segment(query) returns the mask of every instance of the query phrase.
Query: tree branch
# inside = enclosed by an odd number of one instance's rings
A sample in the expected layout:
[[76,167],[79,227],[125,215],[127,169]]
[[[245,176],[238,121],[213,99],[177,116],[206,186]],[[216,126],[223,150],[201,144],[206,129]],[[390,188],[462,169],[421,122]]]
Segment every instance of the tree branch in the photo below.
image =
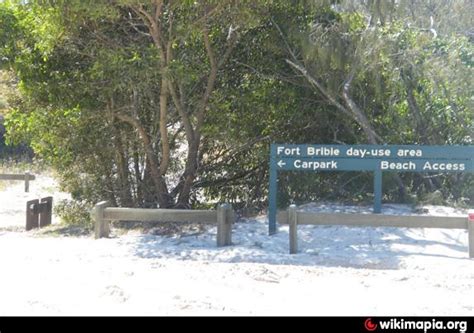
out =
[[310,84],[317,88],[317,89],[323,96],[325,98],[334,106],[340,111],[347,115],[352,117],[354,115],[348,110],[333,97],[318,81],[309,74],[305,67],[290,60],[286,59],[286,62],[291,66],[302,74]]
[[167,80],[168,86],[168,88],[174,104],[182,120],[186,135],[187,141],[190,142],[194,141],[195,136],[193,128],[188,114],[186,113],[184,105],[179,97],[176,89],[171,81],[172,80]]
[[367,137],[368,141],[372,144],[376,144],[380,141],[383,141],[381,137],[377,134],[370,124],[369,120],[366,116],[352,99],[349,92],[354,75],[354,73],[351,73],[348,78],[344,83],[343,88],[343,97],[345,102],[351,111],[355,119],[359,124],[362,128]]
[[377,133],[372,128],[367,118],[350,96],[349,91],[354,74],[351,74],[344,84],[343,89],[343,98],[349,109],[345,107],[340,103],[313,77],[309,74],[305,67],[290,60],[286,59],[286,62],[301,73],[308,81],[311,84],[334,106],[340,111],[354,119],[362,128],[367,137],[368,141],[372,144],[376,144],[378,140],[383,141]]
[[290,46],[285,37],[285,36],[282,31],[278,24],[271,18],[270,20],[277,30],[284,43],[287,50],[290,54],[293,60],[293,61],[297,62],[298,61],[296,56]]
[[229,28],[229,34],[227,42],[227,46],[225,51],[220,60],[217,66],[220,68],[228,61],[231,55],[233,50],[237,44],[238,39],[238,35],[235,31],[239,28],[232,29],[232,25]]
[[[166,62],[165,44],[164,42],[161,30],[161,26],[159,24],[160,21],[155,19],[144,9],[142,3],[138,6],[132,6],[130,7],[142,20],[148,28],[149,31],[155,45],[159,51],[162,59],[165,64]],[[161,12],[161,7],[163,6],[157,6],[157,11],[159,7]],[[158,0],[158,4],[163,2]]]
[[200,130],[203,124],[205,116],[205,112],[208,106],[209,101],[211,94],[214,89],[215,83],[217,78],[218,66],[209,38],[209,31],[206,25],[203,30],[203,37],[206,51],[210,64],[210,70],[207,81],[206,88],[201,100],[200,107],[197,114],[197,121],[195,129],[195,139],[199,139],[200,135]]

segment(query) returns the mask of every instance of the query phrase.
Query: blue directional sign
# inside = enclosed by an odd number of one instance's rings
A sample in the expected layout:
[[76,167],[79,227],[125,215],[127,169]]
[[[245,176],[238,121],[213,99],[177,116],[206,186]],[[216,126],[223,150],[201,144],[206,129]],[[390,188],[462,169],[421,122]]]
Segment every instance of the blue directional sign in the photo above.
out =
[[374,158],[378,159],[383,158],[406,159],[412,159],[421,158],[428,159],[432,158],[437,159],[471,159],[474,151],[474,146],[430,146],[408,145],[317,145],[303,144],[305,145],[283,144],[272,144],[272,156],[277,157],[288,157],[347,158],[363,159]]
[[333,145],[311,144],[298,145],[292,144],[272,144],[270,158],[269,222],[269,233],[273,234],[276,230],[276,206],[278,171],[307,171],[311,172],[328,171],[374,171],[374,213],[380,213],[381,209],[382,185],[382,172],[412,172],[445,173],[474,172],[474,146],[430,146],[408,145]]
[[334,159],[322,158],[278,158],[275,162],[278,170],[295,171],[374,171],[378,170],[383,171],[406,172],[437,172],[441,173],[460,172],[473,172],[473,161],[469,160],[451,159],[447,160],[439,159],[414,159],[410,160],[390,159],[373,159],[375,158],[365,159],[333,158]]

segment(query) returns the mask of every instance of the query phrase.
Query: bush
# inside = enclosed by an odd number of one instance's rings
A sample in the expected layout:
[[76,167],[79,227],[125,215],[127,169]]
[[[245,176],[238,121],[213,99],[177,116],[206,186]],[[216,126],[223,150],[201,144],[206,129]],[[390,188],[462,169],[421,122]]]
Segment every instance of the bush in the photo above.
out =
[[435,190],[437,191],[431,192],[425,193],[425,194],[421,196],[420,203],[424,204],[439,205],[446,205],[447,201],[440,190]]
[[58,202],[55,206],[54,210],[55,214],[59,216],[63,224],[70,225],[81,226],[89,229],[93,229],[93,224],[90,215],[90,211],[92,207],[87,203],[83,201],[71,200],[66,199]]

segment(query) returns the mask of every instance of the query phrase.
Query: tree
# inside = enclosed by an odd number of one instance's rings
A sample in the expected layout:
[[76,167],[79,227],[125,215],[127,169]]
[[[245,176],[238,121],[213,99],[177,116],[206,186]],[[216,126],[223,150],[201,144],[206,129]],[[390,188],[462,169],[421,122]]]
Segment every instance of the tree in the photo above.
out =
[[[154,187],[153,194],[161,207],[188,207],[191,191],[202,161],[200,152],[203,127],[222,68],[231,57],[239,36],[252,21],[249,8],[233,1],[219,2],[206,1],[192,2],[152,1],[146,3],[138,1],[102,2],[86,6],[79,1],[51,5],[42,3],[20,3],[14,8],[33,47],[26,52],[12,53],[17,59],[13,66],[20,77],[26,98],[23,107],[31,110],[27,119],[29,132],[35,132],[33,145],[59,167],[65,169],[96,147],[97,159],[86,157],[91,163],[88,173],[99,158],[104,167],[100,174],[111,180],[117,175],[121,204],[131,203],[134,191],[139,205],[145,199],[141,185],[151,179]],[[13,137],[25,127],[24,112],[12,112],[10,123]],[[173,157],[180,154],[185,142],[186,156],[183,166],[172,161]],[[133,133],[137,134],[140,147],[128,144]],[[100,147],[104,135],[113,139],[106,147]],[[77,146],[77,139],[85,140],[89,146]],[[129,164],[134,163],[134,175],[130,174]],[[84,139],[84,131],[95,135]],[[47,129],[50,124],[55,124],[54,129]],[[182,173],[177,179],[173,176]]]
[[[400,2],[378,1],[320,1],[314,3],[319,9],[310,27],[298,43],[287,44],[287,62],[311,84],[315,93],[323,98],[331,109],[348,116],[363,134],[367,143],[467,144],[472,141],[472,128],[465,124],[472,124],[472,114],[469,110],[469,90],[465,75],[472,76],[472,67],[463,59],[472,47],[464,35],[468,33],[464,20],[450,28],[442,18],[448,9],[447,5],[426,4],[404,1]],[[473,4],[467,1],[456,5],[456,17],[466,19],[465,11]],[[424,178],[434,188],[439,187],[439,183],[433,185],[434,178]],[[400,189],[405,188],[400,177],[396,177]],[[423,19],[428,12],[430,20]],[[282,33],[283,40],[288,37]],[[411,179],[411,175],[403,177]]]
[[[127,5],[144,26],[159,54],[159,70],[162,75],[160,84],[159,111],[160,115],[161,157],[157,162],[148,135],[139,122],[128,115],[116,113],[117,117],[137,128],[143,141],[159,197],[160,206],[169,207],[173,203],[164,178],[170,163],[170,143],[167,125],[168,113],[168,99],[171,99],[179,117],[180,124],[184,129],[187,145],[187,155],[184,171],[174,192],[180,192],[177,200],[178,206],[188,206],[190,194],[199,164],[199,152],[202,134],[202,129],[212,94],[215,89],[218,72],[228,60],[236,43],[238,26],[231,14],[239,8],[232,2],[220,1],[215,3],[204,1],[180,6],[165,1],[153,1],[150,6],[145,6],[140,3],[131,3]],[[208,68],[196,68],[196,59],[189,61],[193,56],[191,50],[196,51],[200,59]],[[227,31],[226,42],[223,42],[223,34],[224,22],[227,22]],[[190,72],[197,76],[191,81],[186,77]],[[186,43],[194,45],[193,49],[186,48]],[[134,21],[135,29],[140,29]]]
[[[207,200],[226,200],[253,204],[265,201],[269,142],[380,143],[469,143],[472,139],[470,85],[472,74],[472,44],[466,12],[469,1],[451,2],[457,22],[441,14],[450,7],[415,1],[229,1],[159,1],[118,0],[114,1],[48,3],[42,2],[5,2],[0,5],[12,33],[2,34],[4,64],[18,76],[22,98],[13,105],[7,120],[10,139],[30,141],[36,152],[55,166],[61,173],[64,185],[78,198],[96,201],[105,198],[118,205],[153,207],[186,207],[200,201],[200,194]],[[367,177],[341,174],[315,175],[296,181],[288,177],[279,182],[302,200],[312,200],[327,196],[366,196]],[[422,192],[425,187],[436,188],[447,181],[451,192],[455,192],[459,178],[417,178],[411,175],[401,175],[397,183]],[[311,194],[312,188],[321,188],[317,195]]]

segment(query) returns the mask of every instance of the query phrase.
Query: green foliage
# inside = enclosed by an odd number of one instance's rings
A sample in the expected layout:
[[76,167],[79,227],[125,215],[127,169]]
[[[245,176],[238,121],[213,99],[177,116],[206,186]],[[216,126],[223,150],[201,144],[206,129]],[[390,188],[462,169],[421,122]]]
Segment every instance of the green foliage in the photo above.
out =
[[[84,2],[75,0],[64,2],[4,2],[0,4],[0,55],[2,66],[10,68],[18,76],[21,98],[8,105],[10,109],[6,119],[10,143],[29,142],[39,156],[58,170],[64,188],[82,203],[106,199],[117,205],[154,206],[159,195],[152,173],[151,157],[159,163],[163,156],[161,132],[162,85],[166,80],[175,86],[184,112],[179,113],[178,102],[168,96],[164,103],[167,109],[166,127],[169,132],[170,167],[162,177],[174,201],[179,194],[180,185],[187,176],[189,136],[182,115],[187,115],[193,129],[197,126],[211,66],[202,31],[208,31],[209,42],[219,61],[228,48],[230,31],[236,30],[238,41],[232,49],[228,61],[220,67],[205,111],[196,161],[190,161],[196,167],[190,202],[198,206],[213,201],[228,201],[241,205],[264,205],[267,194],[268,172],[268,150],[270,142],[313,143],[366,143],[367,136],[358,120],[341,111],[334,101],[348,108],[343,89],[346,83],[350,86],[347,93],[380,138],[380,143],[415,144],[472,144],[474,128],[472,88],[474,46],[469,35],[469,1],[446,1],[431,8],[422,1],[399,2],[379,1],[195,1],[163,2],[162,35],[169,40],[169,54],[162,55],[140,12],[154,9],[150,3],[134,0]],[[370,200],[372,189],[370,174],[337,174],[281,176],[281,203],[339,199],[359,202]],[[423,175],[403,174],[398,179],[388,175],[384,180],[385,200],[399,200],[399,180],[406,186],[407,197],[425,194],[444,187],[443,199],[473,200],[472,177],[444,176],[427,177]],[[288,65],[287,60],[300,62],[311,76],[325,89],[324,93]],[[119,115],[132,117],[140,126],[122,120]],[[149,141],[149,147],[144,145],[143,132]],[[436,38],[430,28],[438,30]],[[426,19],[434,17],[433,25]]]
[[442,205],[446,204],[446,200],[445,200],[441,191],[440,190],[436,190],[436,191],[428,193],[423,194],[423,195],[420,199],[420,203],[424,204],[437,205]]
[[[351,113],[346,94],[367,118],[367,123],[380,136],[379,143],[415,144],[472,144],[473,137],[472,88],[472,70],[465,56],[471,52],[472,45],[463,35],[448,33],[434,35],[433,30],[419,28],[417,20],[411,21],[416,12],[426,10],[420,2],[411,11],[412,17],[406,15],[404,4],[390,8],[382,6],[383,1],[373,1],[374,8],[361,2],[342,2],[337,8],[325,6],[307,30],[306,38],[292,45],[293,53],[303,53],[304,66],[311,76],[326,90],[323,94],[320,88],[310,87],[316,97],[331,103],[327,111],[333,113],[329,119],[334,119],[334,114],[340,112],[333,101],[328,100],[328,95]],[[460,188],[465,190],[470,187],[458,177],[438,175],[428,179],[425,175],[405,174],[399,176],[406,188],[406,199],[413,192],[420,196],[438,189],[445,189],[444,198],[451,197],[455,200],[461,200]],[[366,142],[360,124],[360,118],[353,116],[339,120],[340,124],[350,127],[355,136],[342,141],[348,143]],[[399,182],[388,179],[384,187],[386,200],[400,200]],[[351,84],[347,92],[342,91],[346,84]],[[466,197],[472,201],[474,197],[470,194]],[[327,136],[322,142],[331,142]],[[469,7],[468,2],[464,2],[464,6]],[[351,193],[358,193],[357,188]],[[301,142],[312,142],[308,139]]]
[[12,55],[17,52],[18,52],[21,45],[18,40],[21,40],[21,31],[18,20],[11,9],[4,4],[0,4],[0,27],[2,27],[0,30],[0,45],[3,45],[0,48],[0,69],[7,65],[12,63],[13,59]]
[[63,200],[54,204],[54,213],[60,218],[62,223],[66,225],[73,226],[80,226],[89,229],[93,229],[93,222],[90,216],[90,210],[92,206],[82,201],[72,200]]

